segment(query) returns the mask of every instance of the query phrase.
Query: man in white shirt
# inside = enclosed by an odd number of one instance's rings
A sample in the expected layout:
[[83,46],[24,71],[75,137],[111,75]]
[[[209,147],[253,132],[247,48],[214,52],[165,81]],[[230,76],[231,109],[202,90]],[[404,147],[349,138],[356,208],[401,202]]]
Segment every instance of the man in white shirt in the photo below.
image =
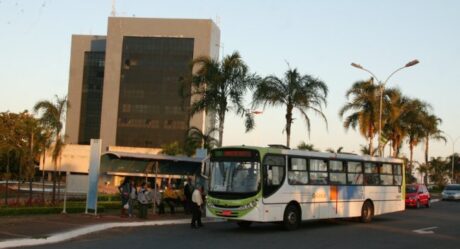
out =
[[198,228],[203,226],[202,222],[201,221],[201,207],[203,204],[202,194],[201,191],[202,187],[198,184],[192,194],[192,215],[191,228]]

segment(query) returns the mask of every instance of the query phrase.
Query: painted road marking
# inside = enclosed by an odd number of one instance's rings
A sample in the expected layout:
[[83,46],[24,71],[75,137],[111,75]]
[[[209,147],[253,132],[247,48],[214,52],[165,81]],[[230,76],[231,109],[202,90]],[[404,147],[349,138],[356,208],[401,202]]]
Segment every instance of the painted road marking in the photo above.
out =
[[413,230],[413,232],[421,234],[432,234],[435,232],[431,230],[433,230],[439,228],[437,227],[426,227],[428,228],[423,228],[415,230]]

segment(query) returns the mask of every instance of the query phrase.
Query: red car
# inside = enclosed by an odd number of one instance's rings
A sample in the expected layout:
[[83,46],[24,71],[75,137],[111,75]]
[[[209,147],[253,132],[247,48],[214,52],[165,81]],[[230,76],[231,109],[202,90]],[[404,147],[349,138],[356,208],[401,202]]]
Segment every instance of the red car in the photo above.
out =
[[424,184],[409,184],[411,185],[406,185],[406,190],[405,203],[406,207],[413,207],[418,208],[422,206],[424,206],[428,208],[430,207],[430,201],[431,197],[429,192]]

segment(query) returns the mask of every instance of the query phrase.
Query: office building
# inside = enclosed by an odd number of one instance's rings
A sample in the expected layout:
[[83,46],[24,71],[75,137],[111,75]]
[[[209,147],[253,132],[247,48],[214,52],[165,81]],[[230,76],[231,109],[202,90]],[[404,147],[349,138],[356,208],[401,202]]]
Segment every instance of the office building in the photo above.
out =
[[187,129],[193,126],[205,131],[214,126],[214,114],[202,113],[189,117],[190,99],[182,99],[179,94],[180,79],[192,76],[191,61],[200,56],[208,56],[215,59],[219,57],[220,30],[212,20],[109,17],[107,36],[73,35],[72,40],[68,96],[70,107],[67,113],[66,132],[68,144],[89,144],[91,138],[102,138],[103,150],[109,146],[155,148],[177,141],[182,144],[185,138]]

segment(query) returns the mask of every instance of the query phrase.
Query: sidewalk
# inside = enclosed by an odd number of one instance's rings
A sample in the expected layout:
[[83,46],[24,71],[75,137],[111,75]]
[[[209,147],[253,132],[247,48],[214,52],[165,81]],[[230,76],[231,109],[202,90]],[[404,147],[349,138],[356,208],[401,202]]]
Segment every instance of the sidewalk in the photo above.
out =
[[186,224],[190,222],[190,216],[182,213],[176,214],[169,214],[155,215],[150,213],[147,219],[131,218],[123,218],[114,213],[108,214],[103,213],[96,216],[88,214],[60,214],[38,215],[7,217],[0,217],[0,248],[6,248],[18,246],[41,244],[54,243],[77,237],[89,233],[109,229],[113,227],[132,226],[144,226],[174,224]]

